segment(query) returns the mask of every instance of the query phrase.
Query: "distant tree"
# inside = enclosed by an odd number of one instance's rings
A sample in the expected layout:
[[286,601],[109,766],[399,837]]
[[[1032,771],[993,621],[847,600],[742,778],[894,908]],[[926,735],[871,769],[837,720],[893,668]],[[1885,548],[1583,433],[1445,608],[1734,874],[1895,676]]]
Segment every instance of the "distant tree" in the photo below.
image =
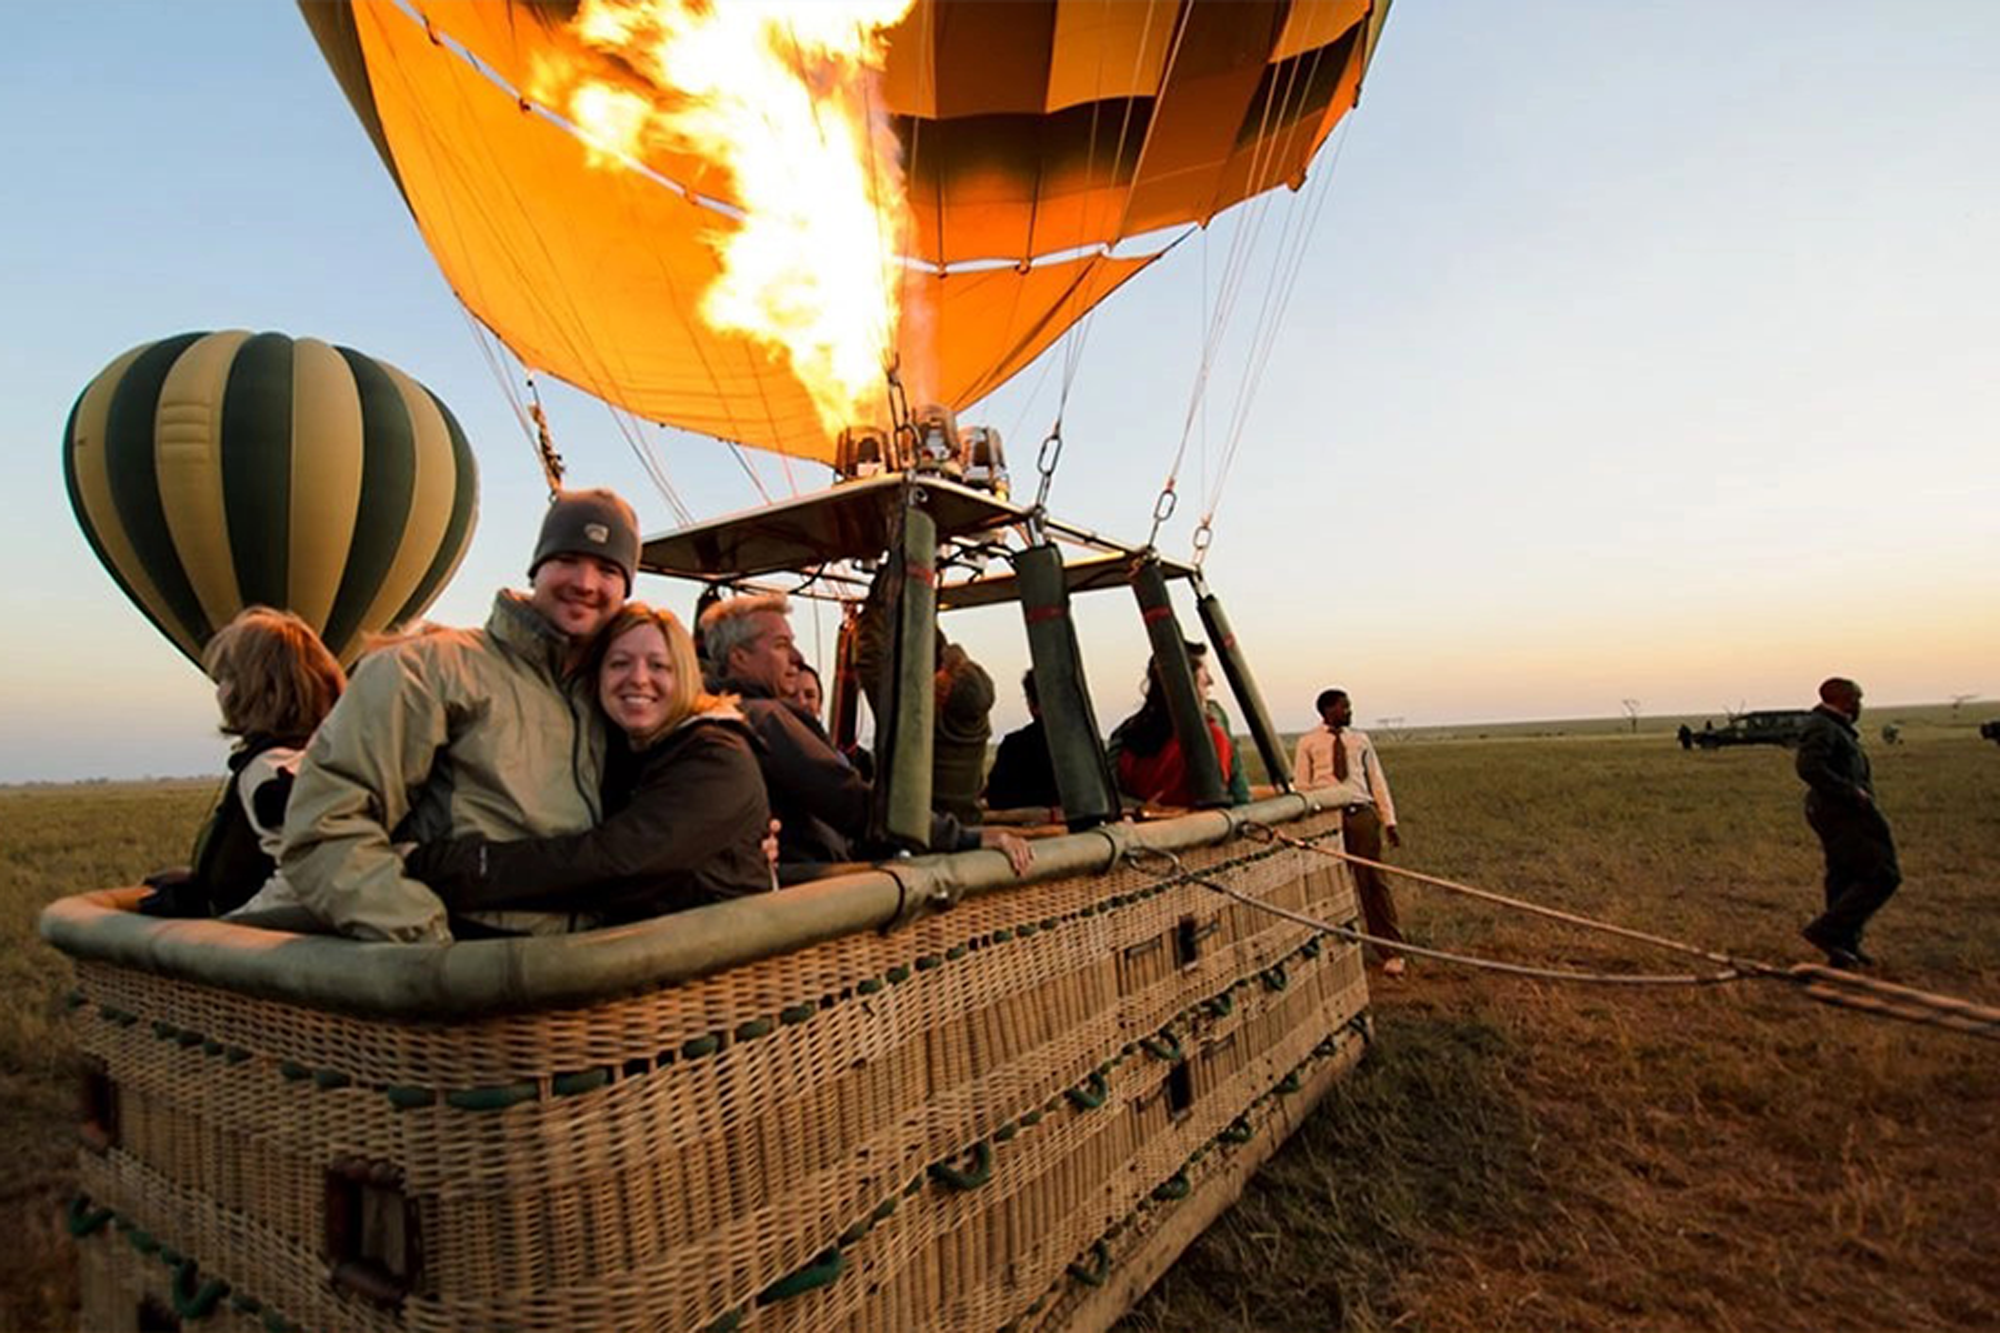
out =
[[1636,734],[1642,705],[1640,700],[1635,698],[1625,698],[1620,701],[1624,711],[1628,718],[1631,731]]
[[1376,720],[1378,730],[1384,732],[1390,740],[1400,741],[1405,738],[1403,727],[1406,718],[1402,715],[1379,717]]
[[1964,693],[1950,695],[1951,715],[1953,721],[1957,720],[1963,705],[1980,697],[1978,693]]

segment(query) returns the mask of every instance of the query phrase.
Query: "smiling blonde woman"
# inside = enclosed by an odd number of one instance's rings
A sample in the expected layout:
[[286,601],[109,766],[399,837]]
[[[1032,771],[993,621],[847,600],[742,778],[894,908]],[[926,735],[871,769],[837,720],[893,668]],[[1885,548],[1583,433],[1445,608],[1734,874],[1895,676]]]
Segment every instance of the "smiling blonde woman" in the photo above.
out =
[[408,855],[409,872],[439,894],[454,913],[507,907],[579,913],[596,924],[616,924],[771,889],[770,865],[761,844],[769,822],[768,802],[748,730],[731,697],[705,693],[690,633],[672,613],[636,602],[624,605],[600,634],[588,659],[600,705],[616,732],[607,756],[603,790],[605,821],[587,832],[549,838],[499,842],[468,836],[420,846]]

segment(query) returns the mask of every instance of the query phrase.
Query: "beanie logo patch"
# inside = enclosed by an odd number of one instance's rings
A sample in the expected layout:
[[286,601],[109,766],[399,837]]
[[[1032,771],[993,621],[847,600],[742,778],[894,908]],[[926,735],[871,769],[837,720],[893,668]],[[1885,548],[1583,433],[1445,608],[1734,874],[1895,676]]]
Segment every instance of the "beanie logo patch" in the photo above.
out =
[[602,545],[608,542],[610,534],[607,525],[596,523],[587,523],[584,528],[584,534],[591,542]]

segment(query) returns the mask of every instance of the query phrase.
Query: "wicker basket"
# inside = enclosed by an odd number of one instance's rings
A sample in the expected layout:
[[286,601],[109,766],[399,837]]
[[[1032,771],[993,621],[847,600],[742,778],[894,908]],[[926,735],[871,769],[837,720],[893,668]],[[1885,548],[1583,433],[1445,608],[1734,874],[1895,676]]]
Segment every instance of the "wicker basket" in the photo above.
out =
[[[1363,1045],[1366,988],[1358,950],[1121,853],[1133,841],[1179,848],[1185,869],[1270,903],[1343,924],[1356,914],[1344,866],[1236,835],[1235,815],[1211,814],[1039,843],[1045,878],[1022,885],[973,852],[580,938],[447,946],[368,946],[134,917],[115,894],[65,900],[49,910],[43,931],[78,959],[73,1029],[87,1065],[80,1193],[69,1220],[81,1243],[85,1326],[100,1333],[193,1323],[225,1330],[849,1330],[1105,1329],[1222,1207]],[[1286,796],[1250,812],[1306,838],[1338,839],[1338,817]],[[691,944],[757,935],[760,958]],[[579,993],[592,956],[604,958],[605,994]]]

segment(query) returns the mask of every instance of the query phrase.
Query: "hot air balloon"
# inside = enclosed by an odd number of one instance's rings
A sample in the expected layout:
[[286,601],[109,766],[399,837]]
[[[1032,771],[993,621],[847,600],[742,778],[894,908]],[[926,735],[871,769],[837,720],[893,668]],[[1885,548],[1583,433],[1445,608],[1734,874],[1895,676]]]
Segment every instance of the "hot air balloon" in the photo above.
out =
[[[886,420],[834,416],[797,349],[780,354],[711,309],[726,232],[752,230],[751,177],[664,137],[608,152],[579,105],[536,92],[551,70],[620,104],[705,111],[747,88],[732,66],[660,82],[636,45],[607,52],[587,28],[778,15],[780,45],[812,43],[832,0],[769,4],[540,0],[422,6],[401,0],[300,5],[443,271],[466,306],[524,361],[642,417],[835,466],[831,489],[651,538],[642,567],[736,589],[795,574],[790,593],[855,601],[865,572],[887,596],[868,841],[919,848],[928,835],[938,609],[1019,601],[1068,834],[1046,827],[1026,876],[984,850],[822,871],[816,883],[578,936],[379,946],[220,927],[166,947],[112,895],[65,899],[43,915],[44,935],[89,961],[74,1010],[88,1026],[85,1141],[108,1147],[69,1219],[107,1280],[86,1284],[85,1324],[128,1322],[135,1291],[198,1320],[225,1296],[271,1326],[629,1328],[1104,1329],[1221,1207],[1362,1050],[1369,1029],[1352,885],[1337,852],[1346,787],[1297,794],[1236,640],[1199,572],[1010,499],[997,433],[958,426],[953,412],[999,385],[1192,226],[1300,175],[1356,95],[1387,1],[919,0],[886,31],[879,79],[802,78],[808,105],[881,97],[907,212],[892,261],[904,301],[872,373],[888,380]],[[1114,585],[1134,591],[1201,811],[1148,824],[1125,823],[1084,682],[1069,596]],[[163,496],[168,413],[122,407],[121,379],[147,404],[181,350],[139,351],[84,397],[71,432],[79,513],[115,512],[148,546],[136,569],[175,568],[181,529],[103,479],[103,453],[145,453],[157,416]],[[1231,810],[1169,592],[1171,578],[1192,581],[1201,618],[1277,788],[1262,802]],[[163,1168],[146,1155],[225,1121],[231,1158]],[[850,734],[857,639],[848,622],[835,689],[838,740]],[[148,591],[141,603],[214,616],[198,579]],[[808,249],[796,280],[837,284],[848,264]],[[218,508],[227,462],[178,487]],[[139,1013],[178,1042],[131,1047]],[[152,1235],[170,1269],[110,1236]],[[777,164],[804,180],[824,165],[802,151]],[[195,1203],[160,1201],[164,1173]]]
[[71,411],[64,442],[65,475],[73,511],[94,551],[121,589],[174,646],[197,665],[208,638],[246,604],[291,609],[315,627],[338,659],[351,664],[369,635],[417,616],[445,585],[467,547],[477,513],[477,471],[465,434],[442,401],[400,370],[347,348],[277,333],[184,333],[134,348],[113,361],[87,385]]
[[[901,160],[910,224],[896,358],[926,400],[961,410],[1010,378],[1186,231],[1262,191],[1303,182],[1308,163],[1356,99],[1388,9],[1387,1],[1011,0],[1001,4],[919,0],[887,37],[880,87]],[[421,17],[396,0],[302,3],[300,8],[446,276],[467,307],[526,362],[649,420],[832,464],[837,435],[819,418],[789,364],[699,318],[696,300],[718,273],[711,231],[743,208],[737,183],[695,154],[655,145],[623,169],[607,170],[563,109],[535,100],[550,68],[589,70],[609,88],[647,88],[625,60],[585,47],[572,32],[573,0],[526,0],[439,8]]]
[[[904,541],[913,508],[937,529],[913,540],[943,562],[1005,530],[1064,538],[1090,551],[1036,595],[1044,599],[1084,586],[1129,585],[1136,549],[1037,521],[1009,503],[997,434],[957,428],[953,413],[997,389],[1176,242],[1233,205],[1302,181],[1317,152],[1356,101],[1389,8],[1386,0],[851,0],[846,4],[726,6],[671,0],[524,0],[420,10],[394,0],[349,0],[300,9],[458,298],[522,360],[637,416],[831,466],[844,482],[830,493],[653,539],[641,562],[654,572],[715,581],[870,560]],[[888,384],[880,404],[853,393],[849,415],[830,405],[813,324],[789,305],[824,301],[834,288],[833,322],[883,326],[877,363],[860,371]],[[737,242],[788,214],[842,213],[851,182],[873,218],[795,245],[789,270],[756,241],[755,260],[776,270],[772,307],[741,318]],[[1286,773],[1285,757],[1212,597],[1200,604],[1272,773]],[[1020,596],[1023,583],[911,589],[918,602],[951,607]],[[882,308],[849,299],[851,269],[884,266]],[[1109,814],[1117,803],[1102,781],[1064,805]],[[1204,515],[1192,565],[1153,562],[1163,578],[1193,578],[1208,544]],[[874,229],[881,253],[817,248]],[[1036,651],[1037,672],[1056,673],[1074,649]],[[1087,711],[1057,704],[1078,736],[1096,733]],[[1171,626],[1148,610],[1156,651],[1172,649]],[[1171,687],[1191,727],[1196,710],[1191,680]],[[908,505],[905,482],[927,471],[924,505]],[[859,183],[819,168],[839,158],[858,164]],[[1153,514],[1155,534],[1174,501],[1171,474]],[[926,611],[905,629],[921,658]],[[912,828],[925,799],[920,784],[902,818]],[[905,732],[920,749],[930,732],[921,716]],[[938,477],[986,482],[953,495]],[[847,48],[825,29],[867,31]],[[835,682],[837,717],[849,692]]]

